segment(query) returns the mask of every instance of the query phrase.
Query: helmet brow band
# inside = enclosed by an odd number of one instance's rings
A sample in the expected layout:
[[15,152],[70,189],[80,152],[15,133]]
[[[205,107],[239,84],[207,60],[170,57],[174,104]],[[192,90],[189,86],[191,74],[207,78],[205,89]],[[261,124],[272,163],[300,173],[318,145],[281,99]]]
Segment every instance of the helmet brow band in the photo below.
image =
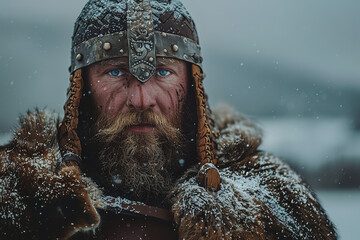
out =
[[[124,57],[128,57],[129,53],[127,33],[123,31],[107,35],[96,37],[82,43],[74,47],[72,52],[70,72],[73,72],[78,69],[88,66],[94,63],[113,58]],[[192,63],[200,67],[201,68],[202,59],[200,46],[194,41],[185,37],[173,34],[155,31],[154,33],[155,41],[155,49],[156,57],[165,57],[174,58]],[[154,61],[156,60],[151,56],[147,59]]]

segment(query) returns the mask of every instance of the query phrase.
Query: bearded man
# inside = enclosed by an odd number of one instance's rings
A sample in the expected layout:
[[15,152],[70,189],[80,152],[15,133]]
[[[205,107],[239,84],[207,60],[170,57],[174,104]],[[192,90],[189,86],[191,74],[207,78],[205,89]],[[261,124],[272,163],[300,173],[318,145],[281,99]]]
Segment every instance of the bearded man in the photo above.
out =
[[283,162],[275,156],[256,150],[261,142],[261,130],[247,118],[223,108],[212,114],[208,105],[202,82],[204,77],[198,36],[192,19],[182,4],[176,0],[89,0],[76,22],[73,37],[70,84],[63,121],[59,125],[56,116],[45,112],[37,111],[21,118],[20,126],[9,144],[0,148],[1,169],[0,230],[1,239],[282,239],[336,239],[337,235],[332,224],[307,184]]

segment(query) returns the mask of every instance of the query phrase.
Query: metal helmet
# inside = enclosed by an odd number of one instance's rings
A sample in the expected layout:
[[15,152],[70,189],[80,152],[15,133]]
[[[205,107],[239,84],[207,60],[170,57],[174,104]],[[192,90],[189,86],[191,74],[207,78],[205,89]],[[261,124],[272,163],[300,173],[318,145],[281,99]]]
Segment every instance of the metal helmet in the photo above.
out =
[[177,0],[90,0],[85,6],[75,24],[74,32],[72,40],[71,63],[71,72],[83,67],[87,66],[93,63],[116,57],[128,57],[130,70],[133,75],[141,82],[147,82],[155,72],[156,68],[156,57],[170,57],[189,62],[201,67],[202,59],[200,53],[199,41],[195,25],[190,15],[181,2]]
[[[85,6],[76,21],[72,39],[71,62],[70,70],[71,74],[67,101],[64,107],[65,113],[58,135],[59,145],[64,163],[81,161],[81,144],[77,132],[80,100],[83,93],[83,81],[82,68],[104,60],[120,57],[128,57],[130,72],[141,82],[147,82],[156,71],[156,57],[165,57],[174,58],[185,61],[191,64],[192,77],[196,101],[198,129],[196,139],[198,158],[201,166],[207,163],[216,164],[217,160],[215,151],[216,145],[213,134],[209,108],[207,104],[207,98],[202,83],[204,76],[202,72],[202,58],[200,52],[199,40],[194,22],[182,3],[178,0],[90,0]],[[214,188],[219,188],[220,179],[217,172],[215,178],[204,180]]]

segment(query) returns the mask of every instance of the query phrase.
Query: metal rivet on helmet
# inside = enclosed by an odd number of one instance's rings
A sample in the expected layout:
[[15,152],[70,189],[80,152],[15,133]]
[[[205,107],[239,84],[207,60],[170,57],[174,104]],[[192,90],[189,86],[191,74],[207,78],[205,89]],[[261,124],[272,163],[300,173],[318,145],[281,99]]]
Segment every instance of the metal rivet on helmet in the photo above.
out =
[[173,46],[172,44],[172,50],[175,52],[177,52],[179,49],[178,45],[174,44]]
[[103,48],[106,52],[107,51],[111,49],[111,44],[109,42],[105,42],[107,43],[104,43]]
[[76,59],[77,61],[81,61],[83,57],[82,54],[77,54]]
[[195,55],[194,53],[193,58],[195,61],[195,62],[200,63],[202,63],[202,59],[203,60],[201,56],[196,54]]

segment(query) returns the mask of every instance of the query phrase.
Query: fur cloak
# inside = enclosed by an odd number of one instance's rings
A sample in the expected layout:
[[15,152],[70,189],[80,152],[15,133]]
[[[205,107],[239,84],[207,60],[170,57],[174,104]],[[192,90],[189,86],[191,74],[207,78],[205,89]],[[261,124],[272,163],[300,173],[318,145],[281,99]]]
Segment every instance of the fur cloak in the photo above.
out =
[[[247,118],[223,108],[215,114],[215,123],[219,132],[217,140],[219,161],[217,166],[221,177],[221,188],[217,193],[209,192],[197,184],[198,165],[190,168],[177,182],[169,197],[172,205],[171,210],[178,228],[179,239],[195,240],[204,239],[337,239],[336,231],[309,186],[289,166],[274,155],[262,152],[257,149],[261,142],[261,130]],[[76,232],[96,229],[100,221],[100,217],[96,209],[105,208],[100,200],[105,197],[95,183],[80,174],[76,167],[66,167],[58,171],[57,167],[61,161],[56,140],[57,126],[57,119],[53,114],[37,111],[23,116],[11,142],[7,145],[0,148],[0,239],[67,239]]]

